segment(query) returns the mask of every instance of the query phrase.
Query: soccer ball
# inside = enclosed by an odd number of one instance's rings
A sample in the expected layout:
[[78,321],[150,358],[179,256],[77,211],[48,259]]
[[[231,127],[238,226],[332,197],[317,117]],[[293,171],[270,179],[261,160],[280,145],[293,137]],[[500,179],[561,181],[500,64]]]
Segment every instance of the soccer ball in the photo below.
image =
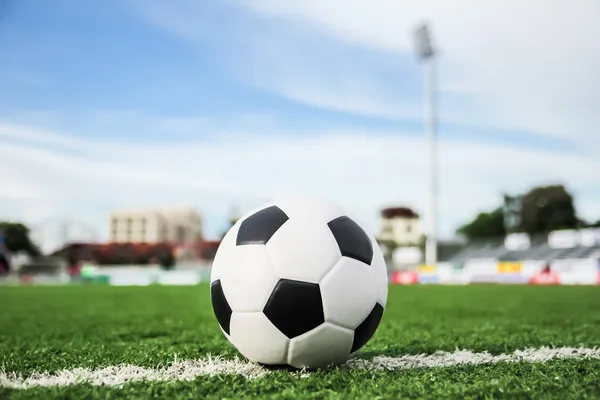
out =
[[248,359],[266,366],[282,366],[312,369],[341,364],[366,344],[374,334],[381,320],[387,300],[388,282],[386,266],[379,245],[358,224],[338,207],[312,199],[290,199],[269,203],[252,211],[237,221],[226,234],[216,253],[211,272],[211,297],[214,312],[222,331],[230,342]]

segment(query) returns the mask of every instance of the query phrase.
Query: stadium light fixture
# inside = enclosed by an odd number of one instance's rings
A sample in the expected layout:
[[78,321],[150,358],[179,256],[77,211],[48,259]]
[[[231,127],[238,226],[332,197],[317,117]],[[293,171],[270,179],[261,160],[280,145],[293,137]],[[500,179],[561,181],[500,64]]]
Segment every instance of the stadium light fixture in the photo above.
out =
[[430,175],[429,180],[428,218],[429,224],[427,235],[426,248],[426,252],[425,256],[427,265],[435,266],[437,263],[437,207],[438,187],[437,164],[437,126],[436,103],[436,75],[435,60],[436,52],[431,39],[430,31],[428,26],[425,22],[415,30],[414,35],[417,55],[419,60],[424,67],[425,113],[425,119],[429,151],[429,161],[430,165],[429,170]]

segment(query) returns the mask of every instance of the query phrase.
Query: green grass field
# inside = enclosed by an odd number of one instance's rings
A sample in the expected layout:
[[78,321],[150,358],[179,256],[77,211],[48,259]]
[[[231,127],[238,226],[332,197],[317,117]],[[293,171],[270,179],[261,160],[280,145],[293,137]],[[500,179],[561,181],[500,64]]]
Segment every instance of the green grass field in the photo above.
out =
[[[195,287],[174,287],[156,286],[135,288],[99,286],[41,287],[0,287],[0,371],[26,377],[38,372],[53,372],[81,367],[95,369],[126,363],[142,367],[163,368],[175,360],[204,359],[209,355],[231,359],[240,356],[221,333],[212,313],[208,284]],[[92,398],[231,398],[341,398],[346,399],[407,398],[600,398],[600,358],[571,358],[537,362],[503,362],[488,364],[378,370],[345,367],[302,374],[285,371],[271,371],[262,377],[249,379],[239,374],[204,375],[189,381],[140,381],[118,385],[94,386],[88,383],[21,389],[0,387],[0,398]],[[519,349],[563,346],[593,348],[600,346],[600,287],[462,286],[396,286],[390,288],[389,300],[381,327],[359,356],[368,360],[380,355],[391,356],[431,354],[439,350],[451,352],[461,349],[494,354],[507,354]]]

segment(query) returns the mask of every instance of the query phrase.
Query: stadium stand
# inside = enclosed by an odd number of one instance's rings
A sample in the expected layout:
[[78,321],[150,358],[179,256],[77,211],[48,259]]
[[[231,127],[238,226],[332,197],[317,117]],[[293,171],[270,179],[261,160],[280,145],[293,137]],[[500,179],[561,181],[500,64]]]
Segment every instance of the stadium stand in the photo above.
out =
[[507,238],[490,240],[486,242],[471,243],[462,250],[448,259],[449,263],[461,264],[474,259],[494,259],[502,261],[542,260],[549,261],[564,259],[600,258],[600,231],[590,232],[594,235],[592,240],[585,243],[581,240],[583,236],[582,231],[565,230],[552,232],[547,236],[528,238],[526,248],[506,248]]

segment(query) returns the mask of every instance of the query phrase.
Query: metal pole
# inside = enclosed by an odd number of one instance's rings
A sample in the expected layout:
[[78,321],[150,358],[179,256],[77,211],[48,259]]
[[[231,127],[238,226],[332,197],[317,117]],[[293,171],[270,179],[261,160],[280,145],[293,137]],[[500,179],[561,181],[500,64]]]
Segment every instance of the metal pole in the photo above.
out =
[[424,64],[425,114],[425,120],[427,135],[429,163],[428,219],[429,225],[427,234],[426,249],[426,264],[434,267],[437,263],[437,190],[438,186],[437,169],[437,152],[436,133],[437,129],[436,100],[436,79],[435,56],[436,51],[432,45],[428,26],[425,22],[417,28],[415,32],[415,41],[418,59]]
[[437,118],[436,77],[436,72],[435,55],[423,60],[424,65],[425,93],[425,116],[427,135],[429,159],[429,211],[429,226],[426,245],[426,264],[432,266],[437,265],[437,215],[438,211],[437,207],[438,191],[437,156]]

